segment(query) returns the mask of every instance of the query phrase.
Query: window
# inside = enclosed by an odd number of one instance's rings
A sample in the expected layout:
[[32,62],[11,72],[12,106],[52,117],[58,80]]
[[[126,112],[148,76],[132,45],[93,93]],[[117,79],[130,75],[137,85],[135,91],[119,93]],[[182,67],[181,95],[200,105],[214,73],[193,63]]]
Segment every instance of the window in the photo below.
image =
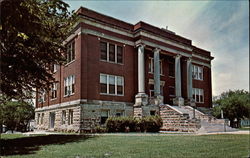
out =
[[[149,73],[154,73],[154,59],[151,57],[149,57]],[[163,75],[163,60],[160,60],[160,64],[159,62],[160,66],[160,75]]]
[[117,46],[117,63],[123,63],[123,48],[121,46]]
[[151,110],[150,113],[151,116],[155,116],[156,112],[155,110]]
[[37,116],[37,124],[39,124],[40,120],[40,113],[38,113]]
[[175,87],[173,86],[169,86],[169,96],[171,97],[175,97]]
[[169,62],[169,76],[174,77],[175,77],[175,63],[173,59],[170,59]]
[[45,92],[43,89],[41,92],[40,90],[38,102],[40,103],[44,103],[46,98],[44,97],[46,97]]
[[57,65],[55,64],[53,64],[52,69],[53,74],[54,73],[57,72]]
[[67,63],[71,62],[71,61],[75,60],[75,42],[73,41],[71,42],[66,45],[67,51],[66,57],[67,61]]
[[41,124],[43,124],[44,117],[44,113],[42,113],[41,118]]
[[66,96],[73,95],[75,91],[75,77],[76,76],[72,75],[67,77],[64,79],[64,95]]
[[124,116],[124,111],[122,110],[118,110],[117,109],[116,114],[117,117]]
[[119,95],[123,95],[124,91],[124,78],[121,76],[117,76],[104,74],[100,74],[100,93],[102,94]]
[[107,110],[102,110],[101,113],[101,123],[102,125],[105,124],[105,123],[109,116],[109,111]]
[[69,109],[68,118],[68,123],[69,125],[73,124],[73,109]]
[[[154,84],[149,84],[149,97],[154,97]],[[160,89],[160,95],[163,96],[163,90],[164,86],[161,82]]]
[[66,122],[66,110],[63,110],[62,113],[62,124],[65,124]]
[[192,74],[194,79],[199,80],[203,80],[203,68],[199,66],[193,65],[192,66]]
[[103,60],[107,60],[107,43],[103,42],[100,43],[101,55],[101,59]]
[[100,48],[101,56],[101,60],[112,62],[114,63],[118,63],[122,64],[123,62],[123,48],[122,46],[118,46],[118,45],[105,42],[100,42]]
[[193,98],[196,102],[201,103],[205,102],[204,101],[204,93],[203,89],[193,88],[192,90]]
[[53,83],[52,86],[51,92],[52,94],[51,98],[54,99],[58,98],[57,97],[57,83]]

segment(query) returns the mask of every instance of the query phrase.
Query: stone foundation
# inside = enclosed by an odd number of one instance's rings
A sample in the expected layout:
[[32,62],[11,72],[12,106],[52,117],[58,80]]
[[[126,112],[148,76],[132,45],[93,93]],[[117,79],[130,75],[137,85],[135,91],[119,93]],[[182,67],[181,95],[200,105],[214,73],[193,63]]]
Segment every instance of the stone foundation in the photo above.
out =
[[[73,132],[91,131],[94,128],[102,126],[101,123],[101,115],[102,111],[107,111],[108,113],[108,117],[120,115],[121,116],[133,116],[133,104],[131,103],[118,102],[104,101],[87,101],[89,102],[84,102],[80,104],[77,104],[73,105],[67,104],[67,106],[63,106],[53,105],[39,109],[36,109],[35,119],[36,121],[36,125],[37,129],[44,130],[52,131]],[[51,113],[54,113],[55,115],[54,127],[51,127],[50,117]],[[73,112],[73,124],[69,123],[69,111],[72,110]],[[66,116],[63,122],[63,111],[67,112],[66,113]]]

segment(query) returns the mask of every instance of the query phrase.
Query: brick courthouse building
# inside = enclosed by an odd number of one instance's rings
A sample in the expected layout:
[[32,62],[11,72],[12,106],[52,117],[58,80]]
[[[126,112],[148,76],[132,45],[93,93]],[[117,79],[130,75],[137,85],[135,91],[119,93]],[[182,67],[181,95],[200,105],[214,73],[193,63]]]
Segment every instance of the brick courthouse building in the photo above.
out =
[[80,18],[79,22],[75,27],[72,34],[66,39],[65,43],[67,47],[67,59],[68,63],[64,66],[54,65],[54,76],[57,82],[52,85],[51,91],[37,94],[36,101],[36,115],[37,127],[40,129],[45,129],[71,131],[79,131],[79,129],[88,129],[104,123],[109,116],[142,116],[159,114],[159,104],[165,104],[183,106],[195,103],[197,107],[212,107],[211,74],[211,61],[213,58],[209,52],[192,45],[192,41],[178,35],[173,32],[163,28],[156,27],[141,21],[134,25],[122,21],[96,12],[82,7],[77,12]]

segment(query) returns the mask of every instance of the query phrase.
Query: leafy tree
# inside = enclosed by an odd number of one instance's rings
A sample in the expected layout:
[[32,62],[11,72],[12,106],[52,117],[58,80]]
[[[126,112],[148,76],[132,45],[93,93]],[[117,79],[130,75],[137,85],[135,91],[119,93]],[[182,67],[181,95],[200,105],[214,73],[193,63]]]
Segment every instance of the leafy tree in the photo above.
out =
[[[240,123],[240,120],[244,118],[245,117],[249,118],[250,110],[250,96],[249,92],[242,90],[237,90],[233,91],[229,90],[229,91],[222,93],[219,98],[218,98],[213,102],[219,106],[217,106],[213,108],[213,113],[218,119],[220,116],[220,111],[223,110],[224,118],[228,118],[230,121],[230,126],[235,127],[239,127]],[[234,120],[236,119],[237,120],[236,124],[234,124]]]
[[1,123],[7,126],[7,128],[11,130],[26,131],[29,121],[34,118],[34,109],[33,105],[29,102],[21,101],[9,101],[11,100],[7,101],[3,104],[0,104],[0,113],[1,117],[0,119]]
[[11,98],[28,98],[34,88],[47,88],[49,84],[53,81],[52,73],[48,71],[50,66],[54,64],[63,64],[65,59],[62,52],[65,52],[65,48],[63,42],[69,34],[72,27],[75,22],[76,17],[73,13],[68,11],[69,5],[60,0],[1,0],[0,3],[1,18],[0,29],[0,43],[1,57],[0,61],[1,65],[1,78],[0,82],[1,86],[1,93]]

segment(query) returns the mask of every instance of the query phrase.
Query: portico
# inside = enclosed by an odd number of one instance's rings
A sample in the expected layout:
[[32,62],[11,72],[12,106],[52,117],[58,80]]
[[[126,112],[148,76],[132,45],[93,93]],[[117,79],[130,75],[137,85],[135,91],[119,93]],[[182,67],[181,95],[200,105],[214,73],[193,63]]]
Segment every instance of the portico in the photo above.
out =
[[[146,63],[145,60],[146,60],[145,55],[145,50],[148,46],[144,44],[139,44],[138,46],[137,44],[138,66],[138,92],[136,96],[135,95],[134,113],[136,117],[140,117],[143,116],[143,109],[147,106],[154,106],[158,107],[159,105],[164,104],[164,95],[165,94],[161,95],[161,82],[167,82],[167,80],[165,81],[161,81],[161,74],[160,69],[161,65],[160,60],[160,56],[163,55],[163,52],[165,56],[167,54],[158,47],[154,48],[150,47],[151,52],[153,55],[153,76],[154,92],[152,97],[151,95],[151,99],[153,99],[153,102],[149,102],[149,94],[146,93],[145,88],[146,83],[145,82],[145,73],[146,75],[145,68]],[[189,60],[183,60],[186,62],[187,68],[186,75],[187,87],[186,86],[187,92],[185,93],[189,96],[185,97],[188,101],[192,101],[192,62],[191,58],[188,58],[180,54],[176,54],[176,55],[171,54],[172,57],[173,55],[174,61],[174,82],[175,96],[173,99],[173,105],[184,106],[184,99],[182,95],[182,79],[181,58],[183,57]]]

